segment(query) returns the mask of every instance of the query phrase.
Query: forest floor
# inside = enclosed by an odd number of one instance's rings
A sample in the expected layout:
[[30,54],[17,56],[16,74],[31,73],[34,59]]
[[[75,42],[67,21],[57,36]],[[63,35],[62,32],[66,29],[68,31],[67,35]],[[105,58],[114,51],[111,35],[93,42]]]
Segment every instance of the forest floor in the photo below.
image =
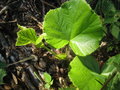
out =
[[[69,66],[69,61],[65,60],[61,60],[54,59],[50,52],[40,48],[39,49],[32,45],[22,46],[15,46],[16,38],[17,38],[17,34],[16,33],[20,30],[17,28],[17,24],[19,24],[23,26],[30,27],[34,28],[39,35],[42,31],[40,28],[40,24],[38,23],[42,23],[45,15],[50,9],[53,9],[59,7],[62,3],[66,1],[66,0],[17,0],[0,0],[0,61],[4,62],[8,65],[6,69],[7,73],[7,74],[4,78],[4,84],[0,86],[0,90],[42,90],[44,85],[44,81],[43,79],[39,80],[35,75],[34,73],[38,73],[36,74],[41,78],[44,72],[48,72],[51,75],[54,82],[52,86],[53,89],[56,90],[61,87],[69,86],[71,83],[67,75],[69,70],[68,68]],[[107,51],[108,47],[107,42],[109,42],[112,36],[108,36],[103,39],[101,43],[101,47],[94,53],[93,54],[96,58],[100,64],[100,65],[111,56],[115,56],[114,55],[120,52],[113,48],[111,51]],[[23,60],[27,58],[27,59],[30,58],[31,59],[27,61],[19,62],[19,60]],[[35,55],[36,59],[30,57],[31,55]],[[58,51],[54,51],[59,53],[59,49]],[[95,2],[93,5],[94,6]],[[14,63],[17,62],[19,63]]]

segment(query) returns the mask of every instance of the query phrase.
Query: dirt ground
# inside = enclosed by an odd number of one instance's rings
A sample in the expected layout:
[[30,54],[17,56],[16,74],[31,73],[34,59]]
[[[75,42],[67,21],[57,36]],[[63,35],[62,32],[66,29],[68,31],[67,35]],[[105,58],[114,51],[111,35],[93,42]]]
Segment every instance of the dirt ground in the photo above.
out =
[[[53,89],[56,90],[61,87],[69,86],[71,83],[67,75],[67,74],[69,70],[69,61],[65,60],[60,61],[53,58],[53,56],[47,51],[43,49],[37,48],[36,49],[34,45],[30,45],[18,47],[15,46],[17,36],[16,32],[20,30],[17,28],[17,24],[19,24],[23,26],[30,27],[34,28],[39,35],[42,32],[40,28],[40,23],[42,23],[45,15],[50,9],[53,9],[58,7],[64,2],[68,0],[0,0],[0,61],[4,62],[8,65],[6,68],[7,72],[7,76],[4,77],[4,83],[6,84],[0,85],[0,90],[45,90],[44,87],[44,81],[42,78],[44,72],[48,72],[51,75],[54,82],[52,86]],[[108,47],[106,43],[110,41],[112,36],[108,36],[102,40],[103,44],[99,50],[94,53],[93,54],[100,63],[101,65],[102,61],[101,60],[105,61],[106,60],[111,56],[115,55],[115,54],[119,53],[119,49],[114,49],[111,51],[107,52],[107,47]],[[30,58],[29,60],[24,62],[16,63],[14,63],[27,58]],[[95,5],[97,0],[96,0],[90,5],[94,8]],[[38,75],[40,79],[36,78],[34,71]],[[37,58],[31,58],[29,57],[33,55]],[[116,47],[120,44],[118,43],[113,45],[117,46]],[[112,45],[114,43],[115,42],[113,41]],[[60,51],[55,51],[58,52]]]

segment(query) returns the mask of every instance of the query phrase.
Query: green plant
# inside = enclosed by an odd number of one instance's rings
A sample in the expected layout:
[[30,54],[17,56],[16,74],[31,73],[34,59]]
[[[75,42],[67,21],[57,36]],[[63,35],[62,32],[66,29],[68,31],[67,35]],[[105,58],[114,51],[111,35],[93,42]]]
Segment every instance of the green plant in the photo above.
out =
[[[96,90],[105,89],[116,73],[118,73],[119,67],[118,61],[108,65],[105,65],[103,70],[101,71],[100,72],[99,66],[97,62],[94,58],[93,56],[87,56],[89,55],[96,50],[99,46],[99,42],[103,36],[103,31],[102,24],[100,18],[90,7],[86,2],[85,0],[70,0],[61,5],[61,7],[53,10],[50,10],[46,15],[44,19],[43,26],[44,33],[39,36],[36,35],[35,30],[31,28],[27,28],[19,25],[18,26],[21,30],[17,33],[18,37],[17,39],[16,46],[20,46],[25,45],[32,43],[37,47],[44,48],[51,52],[54,55],[59,59],[65,55],[58,55],[54,52],[47,48],[42,41],[42,39],[45,39],[48,44],[53,47],[58,49],[63,47],[67,45],[72,49],[76,56],[75,57],[70,63],[70,70],[68,74],[68,75],[74,86],[80,89],[85,90]],[[49,88],[51,84],[49,83],[53,82],[48,74],[45,74],[46,80],[46,87]],[[106,74],[105,70],[110,70],[109,73],[108,72]],[[110,71],[114,70],[115,67],[117,71]],[[118,80],[114,80],[115,82],[120,80],[116,79]],[[66,58],[61,58],[63,59],[68,58],[64,57]],[[119,77],[116,76],[116,78],[119,78]],[[114,65],[112,66],[109,65]]]
[[[103,15],[100,15],[104,17],[103,20],[105,22],[103,22],[106,28],[106,32],[108,35],[108,33],[112,34],[112,35],[115,39],[120,40],[120,22],[119,24],[120,16],[120,10],[118,9],[117,8],[113,2],[115,0],[98,0],[98,4],[97,2],[98,5],[96,5],[97,7],[96,6],[96,11],[101,14]],[[116,0],[116,2],[119,2],[119,0]]]
[[44,76],[45,86],[46,89],[50,89],[50,87],[53,83],[52,77],[49,75],[51,74],[45,73],[42,75]]
[[4,84],[3,81],[4,76],[6,76],[6,71],[5,70],[6,64],[2,62],[0,62],[0,84]]
[[85,56],[91,53],[96,50],[99,46],[99,42],[101,39],[103,35],[102,26],[101,20],[100,20],[99,16],[94,13],[94,12],[90,7],[85,1],[86,0],[71,0],[61,5],[61,7],[54,10],[50,10],[46,15],[43,24],[43,28],[45,33],[47,34],[45,38],[47,43],[48,43],[52,46],[56,48],[61,48],[68,44],[72,49],[76,55]]

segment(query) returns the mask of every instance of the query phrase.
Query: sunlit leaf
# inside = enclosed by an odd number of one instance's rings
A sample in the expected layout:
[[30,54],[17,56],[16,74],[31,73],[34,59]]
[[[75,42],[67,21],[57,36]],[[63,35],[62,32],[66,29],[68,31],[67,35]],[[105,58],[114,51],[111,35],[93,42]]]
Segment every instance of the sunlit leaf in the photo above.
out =
[[60,59],[65,60],[67,58],[67,54],[65,53],[59,53],[61,54],[57,54],[55,57],[56,59]]
[[46,83],[50,83],[52,79],[50,75],[51,74],[45,73],[44,74],[44,79]]
[[31,43],[36,44],[37,36],[35,30],[32,28],[27,28],[19,25],[19,28],[22,29],[18,32],[17,33],[18,38],[17,39],[16,46],[20,46],[30,44]]
[[70,64],[71,68],[69,72],[69,77],[70,79],[76,87],[77,87],[81,90],[100,90],[102,86],[101,84],[103,83],[104,79],[102,76],[94,72],[93,72],[84,65],[80,58],[76,56],[72,61]]
[[101,34],[103,34],[101,21],[98,15],[94,13],[94,12],[86,2],[85,0],[71,0],[66,2],[61,6],[62,7],[52,10],[50,10],[47,14],[44,19],[43,28],[44,28],[44,32],[47,34],[46,39],[48,43],[52,46],[56,48],[61,48],[66,45],[69,44],[72,49],[77,55],[84,56],[89,54],[96,50],[99,46],[99,42],[101,39],[103,35]]

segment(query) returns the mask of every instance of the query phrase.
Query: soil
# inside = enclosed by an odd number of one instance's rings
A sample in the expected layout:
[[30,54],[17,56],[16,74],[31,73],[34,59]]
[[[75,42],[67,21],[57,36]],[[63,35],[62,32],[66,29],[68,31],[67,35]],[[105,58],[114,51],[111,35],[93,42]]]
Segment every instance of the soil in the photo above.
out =
[[[17,32],[20,30],[17,28],[17,24],[19,24],[23,26],[30,27],[34,28],[36,30],[37,34],[41,34],[42,30],[41,29],[41,24],[43,21],[45,14],[51,9],[53,9],[58,7],[64,2],[68,0],[0,0],[0,61],[4,62],[8,65],[6,68],[7,74],[4,78],[4,84],[0,85],[0,90],[45,90],[44,85],[45,83],[42,77],[43,77],[43,73],[45,72],[49,73],[54,81],[53,85],[52,86],[53,90],[58,90],[58,88],[69,86],[71,83],[67,75],[69,70],[69,60],[60,60],[54,59],[52,54],[45,50],[46,49],[36,48],[34,45],[20,46],[21,47],[15,46],[15,44],[17,36]],[[101,47],[94,53],[93,54],[100,63],[101,65],[101,61],[106,61],[109,57],[114,55],[118,53],[120,49],[116,49],[119,44],[118,42],[117,44],[113,41],[115,44],[112,43],[112,45],[116,45],[116,47],[111,50],[107,51],[108,43],[112,37],[110,36],[109,36],[104,38],[101,43]],[[27,59],[30,58],[29,60],[21,62],[18,61],[22,60]],[[95,3],[97,2],[95,2],[91,4],[93,8]],[[35,73],[36,73],[39,78],[36,78]],[[35,55],[31,59],[31,54],[32,56]],[[59,51],[55,51],[58,52],[59,54]],[[19,63],[14,63],[17,62]]]

